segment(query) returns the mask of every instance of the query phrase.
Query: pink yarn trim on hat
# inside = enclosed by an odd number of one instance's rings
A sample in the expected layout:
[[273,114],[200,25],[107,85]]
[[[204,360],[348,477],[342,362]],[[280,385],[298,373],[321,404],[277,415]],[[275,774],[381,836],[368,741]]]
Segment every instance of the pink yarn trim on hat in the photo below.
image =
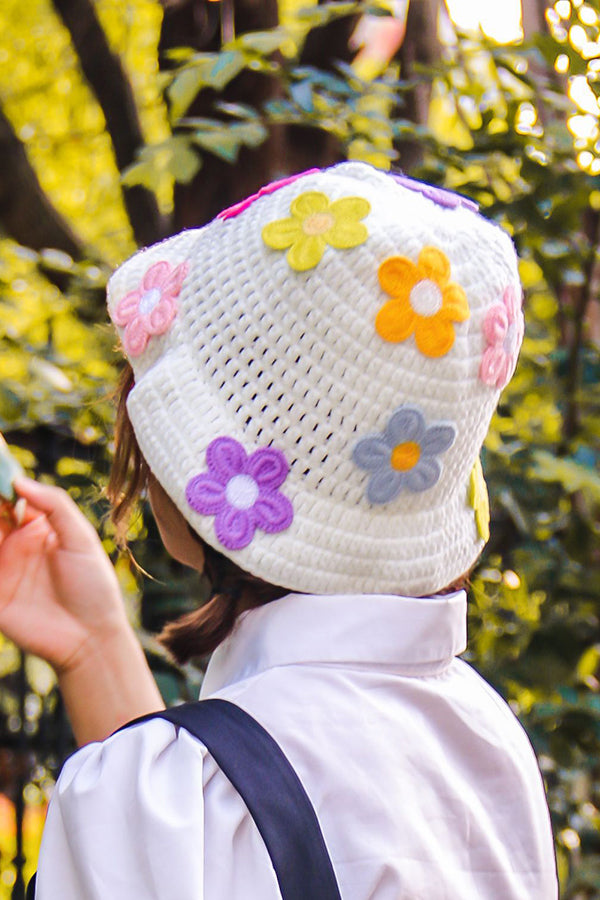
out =
[[119,302],[111,314],[113,323],[124,330],[122,341],[125,351],[131,357],[140,356],[144,351],[151,337],[165,333],[169,328],[177,312],[176,299],[180,292],[183,281],[190,269],[187,260],[174,268],[168,261],[160,261],[153,264],[144,275],[139,287],[125,295]]
[[256,193],[218,213],[217,219],[226,220],[237,216],[243,212],[258,199],[263,196],[273,193],[276,191],[306,175],[319,173],[321,169],[313,168],[276,181],[275,181],[264,186]]

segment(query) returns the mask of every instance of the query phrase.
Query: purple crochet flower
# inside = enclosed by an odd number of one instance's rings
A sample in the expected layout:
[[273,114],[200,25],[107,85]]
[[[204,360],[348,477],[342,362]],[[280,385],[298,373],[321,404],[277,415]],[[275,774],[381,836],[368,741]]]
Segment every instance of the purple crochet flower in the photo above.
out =
[[259,448],[248,456],[239,442],[229,437],[219,437],[212,441],[206,452],[208,472],[193,477],[187,484],[186,493],[187,502],[196,511],[202,514],[215,516],[215,533],[220,543],[231,550],[239,550],[247,546],[253,538],[257,528],[268,533],[276,533],[289,527],[293,519],[292,503],[278,490],[288,474],[289,466],[283,453],[275,448]]
[[418,181],[401,174],[392,173],[392,178],[407,189],[420,193],[440,206],[453,209],[462,206],[474,212],[478,212],[479,206],[475,201],[454,192],[423,182]]

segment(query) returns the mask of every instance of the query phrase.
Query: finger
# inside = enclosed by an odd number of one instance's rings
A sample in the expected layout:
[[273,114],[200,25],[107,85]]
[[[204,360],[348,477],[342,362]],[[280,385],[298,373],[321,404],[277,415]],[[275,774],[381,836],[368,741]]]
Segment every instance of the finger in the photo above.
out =
[[20,497],[15,504],[8,501],[0,502],[0,535],[5,536],[20,527],[27,524],[34,519],[44,514],[40,511],[33,508],[24,498]]
[[3,540],[10,540],[11,555],[19,555],[23,553],[27,554],[29,550],[37,552],[39,542],[46,542],[54,533],[45,514],[40,514],[18,529],[13,525],[6,529],[1,528],[0,546],[2,546]]
[[26,504],[26,510],[22,524],[26,524],[33,519],[45,514],[44,510],[32,501],[29,495],[31,486],[37,486],[37,482],[23,476],[17,478],[13,484],[17,495],[16,502],[12,502],[8,504],[12,510],[16,504],[20,502]]
[[82,544],[87,544],[90,536],[90,528],[94,534],[92,527],[79,508],[67,493],[60,488],[44,484],[25,478],[17,478],[14,483],[15,490],[38,510],[44,513],[57,536],[62,547],[67,550],[77,551],[82,548]]
[[0,515],[0,541],[14,530],[14,525],[12,521],[8,516]]

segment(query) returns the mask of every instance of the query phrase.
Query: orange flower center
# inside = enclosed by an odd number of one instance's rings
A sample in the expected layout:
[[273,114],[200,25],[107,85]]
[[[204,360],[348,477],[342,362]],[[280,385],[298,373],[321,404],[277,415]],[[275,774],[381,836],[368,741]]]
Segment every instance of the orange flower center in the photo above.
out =
[[415,313],[422,317],[430,317],[436,314],[441,308],[443,304],[443,300],[442,293],[438,285],[430,279],[423,279],[416,284],[412,289],[410,293],[410,303]]
[[323,212],[319,212],[308,216],[304,221],[302,225],[302,228],[305,234],[310,236],[322,234],[328,231],[335,223],[335,218],[331,213]]
[[392,468],[398,471],[406,471],[411,469],[418,463],[421,453],[420,446],[415,442],[410,441],[401,443],[395,446],[392,452],[390,461]]

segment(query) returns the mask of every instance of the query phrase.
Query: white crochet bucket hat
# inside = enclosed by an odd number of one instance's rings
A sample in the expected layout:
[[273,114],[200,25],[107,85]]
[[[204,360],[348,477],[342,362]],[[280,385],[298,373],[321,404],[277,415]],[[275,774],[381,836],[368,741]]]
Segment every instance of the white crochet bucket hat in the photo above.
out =
[[523,331],[516,255],[508,235],[479,215],[474,204],[458,196],[360,163],[350,162],[296,176],[268,186],[202,228],[185,232],[136,254],[112,275],[108,292],[109,310],[136,375],[127,408],[141,449],[153,473],[199,536],[247,571],[273,583],[299,592],[435,594],[470,568],[488,537],[487,495],[478,456],[501,390],[513,372]]

